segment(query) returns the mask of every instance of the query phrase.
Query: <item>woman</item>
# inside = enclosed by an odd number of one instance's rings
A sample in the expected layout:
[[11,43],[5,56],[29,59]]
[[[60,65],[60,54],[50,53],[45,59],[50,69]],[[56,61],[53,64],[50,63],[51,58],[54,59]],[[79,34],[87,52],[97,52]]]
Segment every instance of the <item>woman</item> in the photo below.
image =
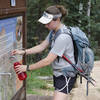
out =
[[[76,80],[76,76],[71,77],[67,75],[65,76],[62,70],[70,66],[62,57],[63,53],[66,56],[68,56],[70,60],[74,63],[75,63],[74,58],[74,54],[73,43],[71,38],[69,34],[63,34],[69,31],[68,30],[67,27],[63,24],[62,24],[61,20],[66,14],[66,10],[63,6],[59,5],[49,6],[44,12],[43,15],[38,21],[43,24],[44,24],[46,28],[50,30],[50,32],[49,34],[44,41],[40,44],[36,46],[29,49],[23,50],[14,50],[12,53],[13,55],[18,54],[22,55],[24,54],[28,55],[29,54],[35,54],[41,52],[49,46],[47,45],[51,45],[51,49],[49,53],[46,58],[43,59],[34,64],[28,65],[18,65],[15,71],[19,73],[31,70],[33,70],[44,67],[50,64],[52,64],[53,72],[53,78],[55,90],[54,92],[54,96],[53,100],[68,100],[67,94],[71,91]],[[59,56],[59,60],[58,58]]]

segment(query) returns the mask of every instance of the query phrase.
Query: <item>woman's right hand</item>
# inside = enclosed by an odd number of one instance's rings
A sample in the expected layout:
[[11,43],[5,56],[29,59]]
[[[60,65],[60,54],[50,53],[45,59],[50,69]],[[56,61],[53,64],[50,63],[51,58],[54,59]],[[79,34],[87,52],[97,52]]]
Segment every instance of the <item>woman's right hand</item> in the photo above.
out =
[[16,49],[12,51],[11,54],[12,55],[16,55],[16,54],[20,55],[24,55],[25,54],[25,50],[20,50]]

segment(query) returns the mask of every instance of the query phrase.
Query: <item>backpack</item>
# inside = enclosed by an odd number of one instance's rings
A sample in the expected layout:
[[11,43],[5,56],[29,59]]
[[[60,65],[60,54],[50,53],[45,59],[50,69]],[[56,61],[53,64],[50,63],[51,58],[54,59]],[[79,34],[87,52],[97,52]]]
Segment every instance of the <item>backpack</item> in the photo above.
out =
[[73,42],[74,46],[74,52],[77,69],[78,67],[82,72],[83,70],[84,74],[88,76],[88,74],[89,76],[94,66],[94,54],[91,48],[90,47],[89,41],[87,37],[84,32],[77,27],[69,27],[69,28]]
[[[68,68],[66,68],[62,70],[64,74],[64,75],[68,75],[68,73],[70,77],[72,75],[73,78],[73,75],[71,72],[75,73],[74,74],[78,74],[80,76],[81,82],[82,84],[82,77],[84,77],[87,81],[87,96],[88,94],[88,85],[89,81],[93,86],[95,84],[91,81],[96,81],[91,77],[90,76],[91,72],[94,66],[94,54],[91,48],[90,47],[89,41],[87,37],[83,31],[78,27],[68,27],[64,26],[64,28],[60,31],[63,31],[64,34],[69,34],[71,37],[73,42],[74,48],[74,55],[76,64],[74,64],[69,60],[71,59],[69,59],[63,55],[62,58],[64,58],[67,62],[71,64],[70,72],[68,72],[69,70]],[[49,39],[51,42],[52,35],[51,33]],[[59,34],[55,36],[55,40],[59,35],[61,34]],[[73,69],[74,67],[74,71]]]

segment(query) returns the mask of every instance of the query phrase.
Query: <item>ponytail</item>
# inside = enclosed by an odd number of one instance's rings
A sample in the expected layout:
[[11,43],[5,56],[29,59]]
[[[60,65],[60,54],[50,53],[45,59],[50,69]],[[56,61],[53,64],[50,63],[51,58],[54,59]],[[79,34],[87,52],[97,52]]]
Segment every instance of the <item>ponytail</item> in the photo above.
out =
[[66,15],[68,15],[68,13],[67,9],[63,8],[65,7],[61,5],[56,5],[56,6],[62,14],[62,18],[63,17]]
[[67,13],[67,9],[63,8],[65,7],[61,5],[56,5],[48,7],[45,11],[50,14],[56,15],[57,14],[62,14],[62,17],[59,18],[63,19],[62,18],[69,13]]

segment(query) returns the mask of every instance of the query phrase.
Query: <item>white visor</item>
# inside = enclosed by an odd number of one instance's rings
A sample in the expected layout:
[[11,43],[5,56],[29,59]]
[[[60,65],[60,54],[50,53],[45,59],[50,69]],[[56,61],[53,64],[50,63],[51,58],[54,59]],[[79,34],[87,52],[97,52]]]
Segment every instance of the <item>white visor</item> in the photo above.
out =
[[45,12],[44,11],[43,15],[38,21],[43,24],[47,24],[52,21],[53,17],[53,15],[51,14],[49,14]]

